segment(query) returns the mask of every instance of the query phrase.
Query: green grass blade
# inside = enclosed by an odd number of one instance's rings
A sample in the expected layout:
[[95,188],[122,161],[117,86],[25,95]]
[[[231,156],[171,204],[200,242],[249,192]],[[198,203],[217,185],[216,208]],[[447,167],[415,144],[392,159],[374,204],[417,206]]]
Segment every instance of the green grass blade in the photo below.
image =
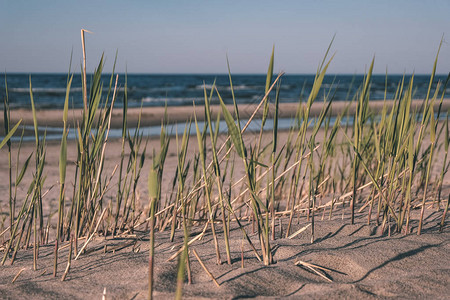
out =
[[225,120],[228,128],[228,132],[231,137],[232,140],[236,150],[238,154],[241,158],[245,158],[246,157],[246,153],[244,144],[241,132],[240,131],[236,125],[232,116],[225,105],[216,87],[216,92],[218,96],[224,117]]
[[[9,132],[10,128],[10,122],[9,118],[10,110],[9,105],[8,88],[6,74],[5,75],[5,90],[4,107],[3,112],[4,110],[4,124],[5,134],[6,136]],[[9,139],[7,140],[8,146],[10,146],[10,142]]]
[[231,74],[231,71],[229,63],[228,56],[226,57],[227,61],[228,73],[230,85],[231,94],[232,96],[235,113],[235,114],[237,121],[237,125],[240,131],[240,129],[239,111],[235,97],[233,85]]
[[433,105],[434,105],[434,101],[432,101],[430,109],[430,140],[432,144],[434,144],[436,140],[436,134],[435,119]]
[[444,147],[446,152],[448,152],[449,146],[449,129],[448,125],[449,115],[447,112],[447,115],[445,125],[445,130]]
[[148,184],[149,198],[152,199],[156,199],[158,194],[158,175],[156,170],[152,167],[149,172],[148,179]]
[[427,92],[426,100],[426,104],[428,104],[428,101],[430,96],[431,90],[435,75],[436,71],[439,54],[444,40],[443,41],[443,37],[442,37],[439,45],[437,53],[435,59],[432,72],[431,75],[429,84]]
[[22,120],[22,118],[8,133],[4,138],[0,144],[0,149],[7,143],[14,134],[17,129],[19,126]]
[[69,102],[70,90],[73,77],[73,75],[71,75],[69,80],[68,81],[66,92],[64,107],[63,116],[64,127],[65,127],[68,119],[68,108]]
[[307,108],[309,109],[316,98],[318,94],[323,81],[324,77],[329,66],[334,57],[334,55],[333,55],[323,68],[319,69],[318,76],[317,74],[310,94],[310,95],[307,102]]
[[280,80],[277,86],[275,101],[275,108],[273,130],[273,142],[272,153],[274,153],[276,152],[277,142],[278,128],[278,124],[279,104],[279,98],[281,83],[281,81]]
[[32,89],[31,76],[30,74],[29,79],[29,86],[30,98],[32,107],[32,111],[34,128],[35,133],[36,145],[37,146],[39,142],[38,128],[36,114],[35,106],[34,101]]
[[67,132],[63,132],[63,136],[61,141],[60,154],[59,162],[60,178],[60,183],[63,184],[65,183],[66,172],[67,156]]
[[30,153],[30,154],[26,160],[16,180],[16,181],[15,185],[18,186],[21,182],[24,176],[29,164],[31,158],[33,153]]
[[267,93],[271,85],[272,78],[273,76],[274,58],[274,45],[272,51],[272,52],[269,65],[267,74],[266,79],[265,89],[265,93]]

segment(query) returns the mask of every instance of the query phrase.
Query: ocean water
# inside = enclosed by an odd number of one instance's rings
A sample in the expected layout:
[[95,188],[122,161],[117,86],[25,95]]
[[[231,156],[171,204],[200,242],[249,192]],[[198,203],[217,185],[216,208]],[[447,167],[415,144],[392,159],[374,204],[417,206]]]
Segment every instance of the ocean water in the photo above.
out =
[[[203,87],[210,88],[215,80],[220,94],[226,103],[232,103],[231,92],[228,75],[188,74],[179,75],[155,74],[127,74],[127,86],[128,102],[130,107],[149,106],[176,106],[191,105],[194,100],[198,105],[204,102]],[[63,108],[66,89],[67,74],[31,74],[31,80],[35,103],[38,108]],[[336,101],[349,100],[355,95],[363,80],[364,75],[326,75],[317,100],[323,99],[326,94]],[[254,103],[260,101],[264,93],[266,75],[232,75],[235,96],[239,104]],[[285,74],[281,79],[280,102],[297,102],[301,98],[306,99],[311,89],[315,75],[293,75]],[[11,108],[31,108],[29,90],[30,74],[6,74],[9,100]],[[373,75],[372,79],[370,100],[383,100],[386,92],[386,99],[392,99],[403,76],[399,75],[389,75],[386,82],[386,75]],[[82,107],[82,96],[81,75],[75,73],[71,89],[70,100],[70,107]],[[414,99],[424,99],[428,89],[430,75],[414,75]],[[119,74],[119,81],[120,88],[116,105],[121,107],[125,82],[125,74]],[[5,74],[0,74],[1,78],[0,83],[1,107],[5,96]],[[105,94],[109,85],[110,75],[104,75],[102,78]],[[438,81],[445,82],[448,76],[440,75],[435,77],[433,84],[433,91]],[[409,81],[410,76],[405,76],[406,85]],[[450,85],[446,90],[446,96],[450,91]],[[218,99],[214,97],[212,101],[217,103]]]

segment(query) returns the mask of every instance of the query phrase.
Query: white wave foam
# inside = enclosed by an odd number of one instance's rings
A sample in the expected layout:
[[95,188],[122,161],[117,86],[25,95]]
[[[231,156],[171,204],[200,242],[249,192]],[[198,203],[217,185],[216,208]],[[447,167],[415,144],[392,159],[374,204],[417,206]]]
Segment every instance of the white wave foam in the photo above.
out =
[[[64,93],[66,92],[66,88],[45,88],[33,87],[32,89],[33,93],[56,93],[54,94],[60,93]],[[21,93],[29,93],[30,89],[28,88],[8,88],[9,93],[10,92]],[[81,92],[82,90],[81,86],[80,88],[71,88],[70,91],[73,92]]]
[[163,103],[167,102],[168,104],[179,103],[193,103],[191,102],[195,99],[192,98],[174,97],[166,97],[162,98],[154,97],[145,97],[141,100],[145,103]]

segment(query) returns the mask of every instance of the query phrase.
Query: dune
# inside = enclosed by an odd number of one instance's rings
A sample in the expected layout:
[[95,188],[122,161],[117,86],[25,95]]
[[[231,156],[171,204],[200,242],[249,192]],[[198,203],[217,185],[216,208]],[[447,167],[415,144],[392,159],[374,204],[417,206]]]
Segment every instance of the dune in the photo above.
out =
[[[355,224],[351,225],[347,200],[335,207],[332,216],[324,198],[317,206],[324,205],[316,214],[315,239],[312,244],[309,228],[292,238],[285,238],[288,215],[282,216],[276,221],[275,240],[271,241],[274,264],[266,266],[258,260],[234,222],[230,231],[231,265],[216,263],[213,238],[209,226],[201,237],[205,225],[192,226],[189,240],[195,240],[190,246],[191,283],[186,282],[183,288],[183,297],[187,299],[245,299],[249,298],[268,299],[286,298],[291,299],[305,298],[324,299],[336,298],[359,299],[392,298],[416,298],[443,299],[447,298],[450,267],[448,263],[450,250],[450,229],[446,221],[441,233],[439,230],[443,209],[427,208],[421,235],[416,235],[420,211],[418,207],[412,211],[411,234],[396,233],[394,223],[383,226],[376,222],[374,216],[368,225],[367,210],[362,203],[357,203]],[[77,260],[72,260],[70,270],[64,282],[59,281],[68,262],[69,241],[60,244],[57,278],[53,277],[53,257],[54,245],[51,235],[49,243],[40,246],[37,270],[33,270],[33,249],[19,249],[14,265],[10,265],[9,260],[0,269],[0,293],[4,299],[32,298],[37,299],[74,299],[99,298],[105,295],[106,299],[147,299],[149,237],[145,222],[132,233],[126,231],[114,237],[95,235]],[[155,274],[154,297],[158,299],[174,298],[177,276],[177,258],[169,260],[183,245],[183,234],[181,229],[176,230],[174,242],[169,242],[170,229],[156,233],[155,254]],[[55,224],[58,198],[58,161],[59,141],[50,141],[47,146],[46,177],[44,190],[48,190],[44,200],[44,215]],[[112,174],[120,159],[121,140],[115,139],[108,141],[104,174]],[[171,182],[177,166],[176,146],[174,142],[170,144],[163,185],[163,194],[169,194]],[[143,167],[142,177],[138,186],[138,205],[145,213],[148,208],[147,176],[150,162],[147,158]],[[76,143],[69,140],[67,178],[72,185],[76,158]],[[147,124],[157,124],[163,111],[159,108],[145,108],[143,117]],[[295,232],[309,224],[304,210],[296,214],[291,232]],[[46,125],[59,126],[59,121],[52,117],[58,111],[47,111],[38,114]],[[7,179],[7,151],[0,151],[0,178]],[[257,234],[253,231],[251,222],[244,218],[242,222],[252,241],[259,246]],[[222,226],[218,222],[217,229],[222,258],[225,262],[225,250]],[[185,120],[186,112],[181,108],[170,108],[170,115]],[[194,250],[220,286],[216,286],[193,254]],[[24,157],[33,151],[34,143],[25,143],[21,150]],[[450,177],[445,176],[442,195],[450,194]],[[196,141],[192,140],[188,148],[188,160],[197,150]],[[113,188],[104,196],[107,203],[114,202],[116,194]],[[2,196],[1,209],[3,219],[8,211],[6,198]],[[159,138],[151,137],[147,148],[159,147]],[[6,196],[8,187],[7,180],[1,180],[0,193]],[[280,144],[286,143],[288,132],[279,132]],[[253,141],[259,133],[247,133],[244,139]],[[436,153],[436,166],[443,160],[443,151]],[[22,198],[26,193],[26,185],[21,185],[18,191]],[[272,135],[269,131],[263,135],[263,141],[269,141]],[[33,175],[29,172],[25,175],[24,182],[30,182]],[[26,120],[24,112],[13,111],[12,116],[20,115]],[[87,239],[79,239],[78,251]],[[434,168],[432,177],[439,173],[439,168]],[[4,249],[5,237],[2,233],[1,241]],[[318,140],[323,137],[324,131],[320,130]],[[226,136],[220,136],[218,141],[224,141]],[[129,115],[133,116],[137,111],[132,110]],[[244,170],[237,170],[235,174],[241,174]],[[111,186],[117,183],[116,175]],[[106,225],[103,220],[100,230]],[[293,111],[284,107],[288,113]],[[54,231],[53,224],[49,231]]]

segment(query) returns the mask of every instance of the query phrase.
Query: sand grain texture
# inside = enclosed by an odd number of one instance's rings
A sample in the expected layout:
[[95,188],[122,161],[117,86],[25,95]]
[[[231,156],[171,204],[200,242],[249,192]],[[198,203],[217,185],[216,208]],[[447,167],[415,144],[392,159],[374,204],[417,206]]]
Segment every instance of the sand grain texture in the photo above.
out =
[[[309,244],[309,234],[302,234],[293,239],[278,239],[273,243],[275,264],[266,266],[256,260],[252,252],[245,246],[245,267],[241,269],[240,254],[241,232],[235,229],[231,231],[231,242],[233,265],[216,265],[211,234],[192,245],[221,286],[216,287],[191,253],[190,257],[192,269],[193,283],[184,286],[184,297],[190,299],[213,298],[217,299],[276,298],[284,297],[293,299],[302,298],[326,299],[337,298],[369,299],[376,298],[410,298],[445,299],[450,279],[450,267],[448,263],[450,248],[450,237],[448,225],[442,234],[437,232],[438,214],[432,213],[427,216],[426,228],[421,236],[396,234],[390,237],[379,232],[380,228],[373,225],[363,225],[366,219],[358,218],[356,225],[348,225],[350,219],[336,216],[331,220],[320,221],[316,228],[317,241],[313,244]],[[31,271],[32,254],[30,250],[20,252],[13,266],[3,265],[0,283],[0,291],[5,299],[31,298],[36,299],[75,299],[100,298],[105,286],[108,299],[144,299],[147,294],[148,235],[139,232],[136,238],[104,239],[100,237],[88,246],[88,252],[72,263],[72,267],[65,283],[52,276],[53,249],[51,245],[41,247],[38,271]],[[166,261],[179,247],[172,249],[173,244],[168,242],[168,231],[157,234],[155,266],[155,295],[157,299],[173,298],[176,285],[177,261]],[[329,282],[304,268],[294,265],[297,259],[333,270],[324,273],[334,282]],[[67,248],[61,251],[60,271],[66,267]],[[110,249],[124,244],[130,245],[119,250],[104,253],[105,245]],[[11,281],[21,268],[26,268],[13,285]],[[182,244],[182,232],[177,232],[175,245]],[[305,225],[304,221],[295,225],[295,229]]]

